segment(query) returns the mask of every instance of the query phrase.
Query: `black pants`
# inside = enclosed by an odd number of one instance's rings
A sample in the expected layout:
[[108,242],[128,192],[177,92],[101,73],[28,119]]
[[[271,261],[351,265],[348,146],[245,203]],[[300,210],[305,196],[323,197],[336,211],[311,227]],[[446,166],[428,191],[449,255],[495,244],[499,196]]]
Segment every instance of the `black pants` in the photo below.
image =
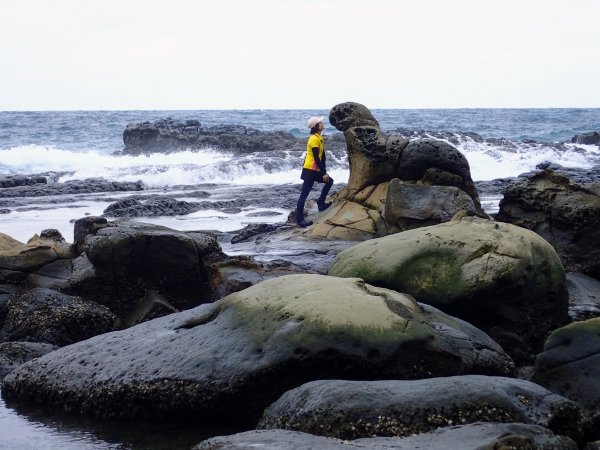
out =
[[315,182],[324,183],[321,193],[317,201],[318,206],[324,203],[327,195],[328,195],[330,189],[334,182],[334,181],[330,176],[329,182],[325,183],[319,175],[312,177],[306,177],[303,182],[301,193],[297,203],[296,214],[296,222],[298,223],[304,219],[304,208],[306,200]]

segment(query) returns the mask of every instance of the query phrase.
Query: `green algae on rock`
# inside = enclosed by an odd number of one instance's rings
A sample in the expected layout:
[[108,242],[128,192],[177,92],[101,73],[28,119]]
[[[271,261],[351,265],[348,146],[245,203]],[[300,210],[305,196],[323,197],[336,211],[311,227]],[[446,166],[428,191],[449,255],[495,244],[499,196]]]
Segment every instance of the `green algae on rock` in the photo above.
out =
[[541,346],[546,333],[568,322],[568,294],[566,289],[564,269],[556,252],[544,239],[529,230],[476,217],[462,217],[443,224],[411,230],[362,243],[341,252],[336,258],[329,271],[329,275],[344,277],[359,277],[369,283],[412,295],[419,301],[438,307],[479,327],[512,352],[511,355],[521,361],[530,361]]

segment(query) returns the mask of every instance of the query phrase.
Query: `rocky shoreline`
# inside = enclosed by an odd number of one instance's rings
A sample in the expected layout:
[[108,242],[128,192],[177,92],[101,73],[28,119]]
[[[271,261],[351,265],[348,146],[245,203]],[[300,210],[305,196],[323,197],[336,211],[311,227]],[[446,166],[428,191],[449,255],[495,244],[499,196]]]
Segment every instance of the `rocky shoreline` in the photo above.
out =
[[[105,214],[118,220],[92,216],[76,220],[73,244],[56,232],[48,229],[24,244],[0,232],[0,369],[3,399],[13,408],[40,407],[105,419],[210,423],[241,433],[202,441],[196,448],[389,448],[495,448],[594,449],[600,439],[600,390],[598,360],[600,353],[600,192],[597,171],[570,170],[546,163],[533,173],[485,184],[473,182],[467,160],[449,142],[383,132],[369,110],[361,104],[345,103],[332,108],[329,117],[350,160],[350,180],[332,195],[333,206],[321,214],[308,204],[315,225],[303,230],[291,223],[251,225],[235,233],[200,231],[186,232],[130,221],[128,217],[181,214],[201,208],[211,195],[196,186],[186,194],[198,201],[143,196],[115,199]],[[240,127],[205,129],[198,123],[165,121],[128,126],[124,136],[127,152],[217,144],[209,139],[236,136],[226,144],[240,151],[256,151],[255,140],[266,136]],[[0,207],[15,207],[23,197],[93,193],[97,189],[136,193],[144,187],[134,183],[115,185],[93,180],[57,187],[36,176],[0,181]],[[491,216],[481,208],[480,192],[502,192],[499,213]],[[280,204],[292,209],[297,188],[282,188]],[[296,145],[284,134],[272,133],[272,145]],[[225,254],[222,243],[238,247],[238,257]],[[234,202],[216,206],[223,209],[244,207]],[[283,259],[273,248],[288,251]]]

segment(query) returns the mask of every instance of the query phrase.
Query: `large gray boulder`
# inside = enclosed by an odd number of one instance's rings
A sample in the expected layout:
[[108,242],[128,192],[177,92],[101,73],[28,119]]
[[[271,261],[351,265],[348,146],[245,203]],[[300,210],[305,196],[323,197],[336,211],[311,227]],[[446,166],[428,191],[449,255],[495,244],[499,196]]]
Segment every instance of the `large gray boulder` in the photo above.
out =
[[535,368],[531,378],[535,382],[558,394],[562,395],[575,401],[592,415],[598,429],[600,429],[600,318],[595,318],[584,321],[572,323],[555,331],[550,335],[545,343],[543,352],[538,355],[535,364]]
[[567,271],[584,273],[595,278],[600,278],[600,191],[595,191],[589,186],[584,186],[574,183],[564,175],[547,170],[536,173],[530,177],[509,186],[505,189],[503,198],[500,202],[498,220],[527,228],[537,233],[550,243],[557,251]]
[[328,273],[334,276],[362,278],[369,283],[412,295],[419,301],[430,304],[477,326],[499,343],[519,362],[531,361],[540,348],[547,333],[568,322],[568,295],[565,285],[565,273],[556,252],[546,241],[531,231],[515,226],[474,217],[458,217],[449,222],[433,226],[420,228],[361,243],[338,254]]
[[121,325],[117,317],[106,308],[90,301],[48,289],[36,288],[27,292],[17,300],[10,303],[4,324],[0,332],[0,341],[19,341],[44,342],[59,346],[67,345],[90,338],[96,335],[113,331]]
[[79,257],[68,260],[51,262],[29,275],[29,284],[58,290],[92,300],[107,307],[125,321],[134,315],[142,300],[150,291],[159,292],[173,309],[186,309],[214,300],[213,271],[211,264],[226,258],[215,237],[202,232],[183,232],[160,226],[133,222],[108,222],[105,218],[87,217],[75,222],[75,246],[81,253]]
[[416,378],[472,373],[513,375],[513,363],[500,347],[480,331],[431,307],[418,305],[411,297],[365,284],[362,280],[312,275],[289,275],[265,281],[218,301],[59,349],[51,355],[25,364],[6,378],[2,394],[6,399],[35,402],[55,408],[107,417],[146,418],[193,417],[198,420],[232,420],[231,411],[236,411],[235,421],[255,425],[266,407],[289,389],[316,379],[339,378],[355,379]]
[[407,437],[375,437],[346,441],[287,430],[258,430],[227,436],[215,437],[202,442],[192,449],[197,450],[249,450],[259,448],[265,450],[341,450],[362,449],[385,450],[413,450],[417,449],[438,450],[578,450],[577,444],[567,437],[554,435],[550,430],[539,426],[516,423],[503,424],[495,423],[478,423],[468,425],[451,427]]
[[585,417],[578,406],[573,402],[533,383],[518,379],[476,375],[459,376],[418,380],[353,381],[339,380],[314,381],[287,392],[266,410],[257,428],[266,429],[287,429],[343,439],[354,439],[373,436],[405,436],[431,431],[437,428],[479,422],[519,422],[543,426],[558,434],[566,435],[578,441],[582,441]]

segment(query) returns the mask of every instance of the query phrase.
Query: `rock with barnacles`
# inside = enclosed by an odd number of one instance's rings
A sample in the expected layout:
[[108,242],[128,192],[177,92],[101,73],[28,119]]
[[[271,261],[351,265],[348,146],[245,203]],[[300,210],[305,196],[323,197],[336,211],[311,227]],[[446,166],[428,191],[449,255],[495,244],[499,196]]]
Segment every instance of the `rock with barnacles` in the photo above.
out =
[[231,411],[236,411],[235,419],[246,426],[256,424],[265,408],[288,390],[314,380],[328,378],[366,379],[402,379],[477,373],[513,375],[513,362],[496,343],[479,330],[432,307],[419,304],[409,296],[365,284],[362,280],[303,274],[271,279],[230,295],[218,301],[59,349],[51,355],[25,364],[6,378],[2,395],[8,401],[36,401],[55,408],[107,417],[138,418],[189,418],[232,421]]

